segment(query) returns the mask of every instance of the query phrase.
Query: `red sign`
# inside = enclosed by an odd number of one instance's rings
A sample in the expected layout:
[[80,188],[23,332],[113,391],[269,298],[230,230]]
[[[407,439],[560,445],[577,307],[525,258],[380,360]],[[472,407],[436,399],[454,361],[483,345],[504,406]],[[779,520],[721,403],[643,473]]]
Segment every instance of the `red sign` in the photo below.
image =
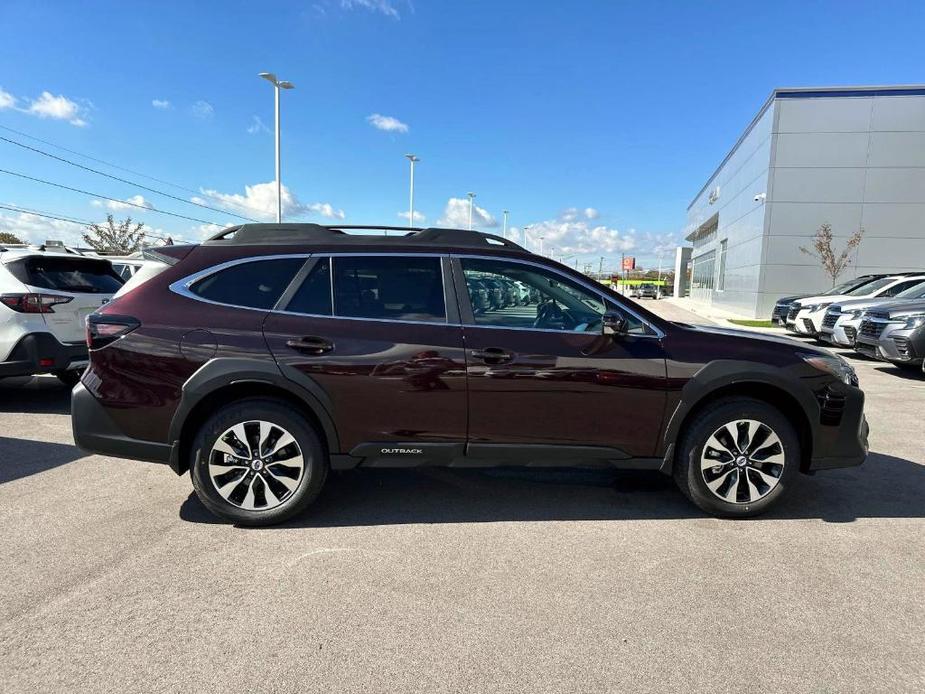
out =
[[635,269],[636,265],[635,257],[624,257],[622,263],[622,268],[624,271],[631,270]]

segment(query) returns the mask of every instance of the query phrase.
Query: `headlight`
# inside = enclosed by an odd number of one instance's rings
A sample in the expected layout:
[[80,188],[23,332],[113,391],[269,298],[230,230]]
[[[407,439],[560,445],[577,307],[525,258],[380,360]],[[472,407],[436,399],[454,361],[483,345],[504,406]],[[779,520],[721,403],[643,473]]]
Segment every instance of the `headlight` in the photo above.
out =
[[925,325],[925,313],[919,313],[903,316],[899,316],[898,318],[905,321],[904,329],[913,329]]
[[831,301],[827,303],[822,303],[811,305],[801,307],[811,312],[815,312],[827,307],[831,305]]
[[854,385],[858,385],[858,380],[855,371],[851,365],[841,357],[836,355],[806,354],[801,354],[802,359],[807,363],[819,370],[830,374],[847,384]]
[[852,319],[860,318],[865,311],[862,309],[855,309],[857,310],[852,310],[847,313]]

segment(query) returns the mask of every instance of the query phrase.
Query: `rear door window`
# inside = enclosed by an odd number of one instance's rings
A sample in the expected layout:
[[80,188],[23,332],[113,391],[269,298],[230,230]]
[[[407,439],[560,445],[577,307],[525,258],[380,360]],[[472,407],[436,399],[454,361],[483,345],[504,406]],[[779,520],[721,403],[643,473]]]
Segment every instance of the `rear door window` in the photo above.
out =
[[286,311],[313,315],[328,316],[332,315],[332,292],[330,274],[330,259],[325,257],[318,260],[307,276],[286,306]]
[[251,261],[233,265],[199,280],[190,287],[190,291],[206,300],[235,306],[264,309],[269,309],[274,306],[297,272],[305,264],[305,258],[294,257]]
[[122,286],[123,281],[113,269],[109,261],[75,257],[38,256],[25,258],[8,263],[7,267],[18,280],[27,285],[39,288],[74,293],[109,294],[115,293]]
[[440,258],[425,256],[339,256],[333,258],[334,315],[338,316],[431,322],[446,322],[446,311]]

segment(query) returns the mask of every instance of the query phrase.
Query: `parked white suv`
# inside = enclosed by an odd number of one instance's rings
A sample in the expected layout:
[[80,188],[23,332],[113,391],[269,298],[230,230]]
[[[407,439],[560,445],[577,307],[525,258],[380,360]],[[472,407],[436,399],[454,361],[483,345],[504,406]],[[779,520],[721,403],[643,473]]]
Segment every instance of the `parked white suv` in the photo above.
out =
[[906,272],[880,278],[841,295],[823,295],[801,298],[790,305],[786,320],[786,326],[789,331],[803,335],[818,336],[822,329],[822,324],[828,307],[840,301],[866,298],[873,299],[877,298],[888,299],[893,298],[899,293],[925,280],[925,275]]
[[85,332],[85,320],[88,315],[110,300],[123,283],[108,260],[58,252],[29,249],[10,249],[0,247],[0,377],[52,373],[68,385],[75,385],[88,362]]

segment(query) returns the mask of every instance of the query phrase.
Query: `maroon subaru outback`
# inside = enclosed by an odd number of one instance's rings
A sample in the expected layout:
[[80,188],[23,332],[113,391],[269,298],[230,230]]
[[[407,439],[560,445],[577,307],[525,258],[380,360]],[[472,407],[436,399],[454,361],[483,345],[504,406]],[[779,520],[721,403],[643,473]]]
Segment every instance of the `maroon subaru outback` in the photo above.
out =
[[[124,293],[89,317],[88,328],[90,364],[73,394],[73,428],[77,445],[89,452],[167,463],[177,475],[189,471],[201,503],[221,517],[246,526],[278,523],[302,511],[319,495],[329,470],[365,467],[542,465],[547,466],[607,466],[660,471],[674,477],[683,493],[706,512],[723,517],[754,517],[778,501],[806,472],[861,464],[868,450],[863,398],[853,368],[832,353],[788,339],[667,322],[579,273],[494,235],[455,230],[402,228],[402,234],[347,233],[352,227],[251,224],[226,229],[199,245],[165,247],[147,255],[160,263],[134,277]],[[503,287],[511,301],[486,301],[486,287]]]

